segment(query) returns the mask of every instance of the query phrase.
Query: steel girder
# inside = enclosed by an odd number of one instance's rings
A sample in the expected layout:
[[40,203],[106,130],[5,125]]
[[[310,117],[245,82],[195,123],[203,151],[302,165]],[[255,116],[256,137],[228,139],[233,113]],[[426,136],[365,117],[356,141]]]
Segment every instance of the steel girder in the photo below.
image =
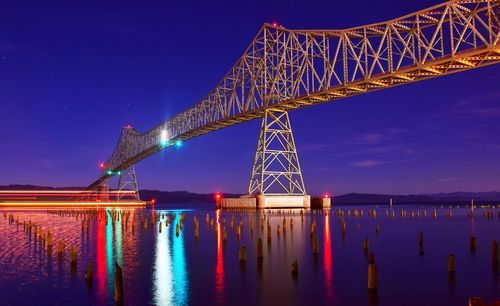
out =
[[[135,168],[133,165],[122,171],[119,176],[118,187],[118,200],[140,200],[139,191],[136,174],[135,172]],[[125,193],[122,191],[134,191],[134,193]]]
[[[217,85],[206,97],[192,107],[142,134],[133,129],[123,132],[116,147],[106,164],[106,169],[114,170],[109,175],[105,170],[102,176],[87,188],[93,189],[118,171],[123,170],[143,159],[169,146],[177,139],[185,140],[241,122],[263,117],[269,107],[278,110],[289,110],[361,94],[488,65],[500,62],[500,0],[454,0],[385,22],[340,30],[293,30],[265,23],[242,56]],[[165,143],[162,139],[166,133],[170,141]]]
[[306,192],[295,144],[289,117],[287,111],[267,109],[262,120],[261,128],[248,191],[249,195],[260,194],[274,194],[305,195]]

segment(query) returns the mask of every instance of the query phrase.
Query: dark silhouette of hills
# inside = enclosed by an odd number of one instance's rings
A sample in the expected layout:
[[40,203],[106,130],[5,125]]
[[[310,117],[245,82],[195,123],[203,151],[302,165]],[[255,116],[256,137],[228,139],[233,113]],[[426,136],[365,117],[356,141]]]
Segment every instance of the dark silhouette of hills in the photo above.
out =
[[[489,192],[460,192],[411,195],[362,194],[364,193],[351,193],[333,197],[333,204],[389,204],[391,197],[393,201],[393,205],[402,204],[434,204],[438,203],[445,204],[463,204],[470,203],[472,198],[478,203],[493,204],[491,203],[500,202],[500,192],[491,191]],[[164,191],[143,189],[145,190],[140,190],[140,197],[145,200],[156,199],[157,203],[179,203],[186,204],[201,203],[212,204],[214,201],[214,194],[205,194],[193,193],[185,191]],[[79,190],[85,188],[79,187],[68,187],[56,188],[47,186],[25,185],[18,185],[12,185],[0,186],[0,190]],[[239,197],[241,194],[235,194],[223,193],[222,197]]]
[[500,192],[454,192],[452,193],[424,194],[420,195],[395,195],[373,194],[366,194],[352,193],[333,197],[334,203],[339,204],[389,204],[391,197],[394,204],[418,204],[453,203],[470,203],[473,198],[477,202],[485,203],[488,202],[500,202]]

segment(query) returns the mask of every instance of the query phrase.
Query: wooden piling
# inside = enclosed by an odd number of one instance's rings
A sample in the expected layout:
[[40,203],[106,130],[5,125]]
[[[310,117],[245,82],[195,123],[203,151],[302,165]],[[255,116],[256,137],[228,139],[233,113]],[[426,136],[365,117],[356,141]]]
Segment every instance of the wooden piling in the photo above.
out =
[[91,262],[89,262],[87,266],[87,268],[84,276],[87,281],[92,281],[93,277],[93,266]]
[[71,247],[70,252],[70,269],[72,270],[76,269],[77,265],[77,251],[75,247]]
[[449,254],[448,259],[448,272],[450,273],[454,273],[455,271],[455,258],[453,254]]
[[123,280],[122,269],[118,264],[119,263],[115,262],[114,279],[115,299],[115,303],[118,305],[122,305],[124,300]]
[[263,243],[261,238],[259,238],[257,244],[257,258],[262,259],[263,257]]
[[375,263],[375,257],[374,253],[370,253],[369,257],[368,268],[368,288],[369,290],[373,290],[377,289],[377,284],[378,286],[377,279],[377,269]]
[[47,251],[51,253],[52,249],[53,241],[52,235],[50,231],[50,229],[47,234]]
[[497,241],[495,240],[493,240],[492,243],[492,260],[494,263],[498,263],[499,261],[499,246]]
[[313,254],[317,255],[319,251],[319,247],[318,236],[315,235],[313,239]]
[[246,247],[245,245],[242,245],[239,250],[239,254],[238,252],[240,262],[245,262],[247,260],[247,256]]
[[296,259],[293,263],[292,261],[291,268],[292,277],[293,276],[295,277],[298,276],[299,267],[298,266],[298,262]]
[[419,244],[419,255],[424,255],[423,246],[423,232],[419,232],[418,242]]
[[471,252],[475,252],[476,250],[477,245],[477,241],[475,236],[471,236],[470,239],[470,248]]

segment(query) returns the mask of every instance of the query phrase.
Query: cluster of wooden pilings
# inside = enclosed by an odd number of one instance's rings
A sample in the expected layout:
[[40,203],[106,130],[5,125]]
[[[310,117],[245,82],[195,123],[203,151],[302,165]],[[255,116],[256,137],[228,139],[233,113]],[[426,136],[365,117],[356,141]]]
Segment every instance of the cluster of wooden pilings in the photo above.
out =
[[[347,228],[346,223],[349,218],[356,218],[367,217],[377,219],[377,209],[343,208],[329,210],[306,210],[278,209],[257,211],[260,223],[260,231],[263,236],[265,227],[267,230],[267,240],[269,245],[271,244],[272,232],[269,216],[274,215],[284,215],[282,224],[280,223],[276,224],[276,236],[279,238],[281,234],[286,232],[287,224],[287,219],[285,215],[292,216],[288,222],[291,229],[293,229],[293,215],[300,215],[302,225],[304,220],[304,215],[311,214],[313,218],[310,224],[309,234],[312,241],[312,254],[317,255],[319,251],[318,235],[315,234],[317,225],[315,215],[323,215],[336,216],[339,222],[343,240],[347,234]],[[439,216],[450,219],[455,217],[455,208],[449,207],[442,207],[441,209],[434,207],[430,209],[408,209],[404,208],[392,209],[384,209],[386,218],[401,219],[432,218],[435,222]],[[369,253],[369,241],[366,236],[362,245],[363,252],[368,255],[368,270],[367,277],[369,290],[376,290],[378,286],[377,275],[378,273],[375,261],[375,253]],[[472,212],[467,212],[468,218],[477,218],[482,215],[485,219],[491,219],[496,215],[494,207],[483,208],[479,213],[477,208],[476,213]],[[243,223],[242,213],[249,210],[241,210],[233,209],[229,228],[233,231],[234,223],[235,213],[240,213],[239,223],[236,228],[236,236],[238,240],[240,239]],[[499,260],[498,242],[494,239],[491,243],[491,258],[493,270],[497,271]],[[448,258],[449,281],[453,281],[455,270],[455,255],[450,254]],[[424,256],[424,232],[419,232],[417,237],[418,247],[418,255]],[[241,262],[247,262],[247,245],[241,245],[238,250],[238,257]],[[256,244],[257,252],[257,259],[261,261],[263,257],[262,246],[262,237],[259,237]],[[297,259],[291,262],[291,271],[293,276],[297,277],[299,269]],[[472,236],[469,239],[470,249],[473,254],[475,252],[477,245],[476,237]],[[226,227],[226,219],[222,217],[221,222],[223,229],[223,241],[227,240]],[[214,220],[207,212],[206,217],[206,221],[213,230]],[[249,222],[250,229],[252,236],[254,231],[253,222],[254,218],[250,217]],[[374,232],[379,233],[381,229],[379,224],[376,224]],[[500,218],[500,211],[497,216]]]
[[[403,208],[391,209],[368,209],[344,207],[328,210],[309,210],[287,209],[262,210],[257,211],[248,218],[245,225],[243,214],[249,210],[233,210],[224,214],[209,212],[205,213],[205,230],[214,232],[221,235],[224,246],[228,238],[227,233],[228,229],[234,232],[237,240],[241,240],[242,232],[247,228],[253,238],[255,230],[260,229],[255,245],[250,247],[256,247],[257,264],[261,264],[264,257],[263,242],[265,238],[270,249],[273,229],[270,221],[271,217],[282,216],[282,220],[275,226],[276,236],[286,235],[287,231],[293,231],[296,218],[300,218],[300,226],[303,226],[305,215],[311,218],[309,233],[311,241],[311,253],[316,256],[319,252],[319,241],[316,231],[317,225],[316,216],[335,217],[338,221],[343,240],[347,238],[347,223],[352,222],[359,218],[367,218],[378,219],[377,212],[385,212],[385,218],[402,219],[431,218],[435,220],[440,216],[447,218],[455,218],[454,208],[431,208],[409,209]],[[130,231],[134,236],[138,225],[146,234],[150,225],[152,232],[156,231],[160,233],[170,226],[175,226],[175,235],[179,238],[184,226],[188,213],[177,213],[153,212],[141,209],[131,210],[108,209],[80,210],[65,209],[67,210],[48,210],[47,213],[55,216],[67,218],[75,218],[75,224],[81,227],[82,235],[89,235],[91,227],[103,222],[108,226],[121,226],[124,233]],[[31,220],[20,220],[16,214],[3,212],[3,216],[9,223],[22,229],[46,250],[48,254],[52,254],[54,242],[57,246],[56,251],[59,261],[63,258],[67,243],[63,236],[55,240],[54,233]],[[364,253],[368,255],[367,286],[369,290],[377,290],[378,284],[377,277],[378,273],[374,253],[370,251],[369,239],[365,236],[361,247]],[[123,303],[123,277],[122,268],[115,262],[115,301],[119,304]],[[468,218],[478,218],[493,219],[497,213],[494,207],[467,212]],[[68,245],[70,271],[76,272],[78,257],[78,249],[76,245]],[[203,218],[202,212],[193,213],[193,233],[196,240],[200,239],[200,222]],[[494,267],[498,270],[499,258],[498,242],[494,240],[491,244],[491,260]],[[240,264],[245,265],[248,259],[247,252],[247,245],[241,244],[236,251]],[[455,254],[449,254],[447,262],[450,282],[454,279],[455,267]],[[84,275],[85,280],[91,284],[93,278],[93,262],[88,262]],[[299,262],[295,259],[290,263],[290,272],[293,278],[297,278],[299,271]],[[419,231],[417,239],[420,255],[424,255],[424,233]],[[470,251],[474,253],[477,248],[477,239],[474,235],[469,240]],[[375,232],[379,233],[381,229],[379,224],[375,224]]]

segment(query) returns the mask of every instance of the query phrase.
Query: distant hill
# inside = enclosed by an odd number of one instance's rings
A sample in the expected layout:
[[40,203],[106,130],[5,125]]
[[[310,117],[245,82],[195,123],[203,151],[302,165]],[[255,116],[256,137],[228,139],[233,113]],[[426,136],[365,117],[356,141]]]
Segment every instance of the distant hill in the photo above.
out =
[[393,195],[371,194],[364,194],[352,193],[333,197],[333,202],[337,204],[389,204],[391,197],[394,204],[424,204],[447,203],[457,203],[466,204],[471,202],[473,198],[477,203],[481,202],[482,203],[500,202],[500,192],[455,192],[451,193],[426,194],[418,195]]
[[[472,198],[478,203],[485,203],[500,202],[500,192],[490,191],[492,192],[459,192],[430,194],[410,195],[396,195],[374,194],[351,193],[333,197],[333,204],[389,204],[391,197],[394,205],[401,204],[433,204],[440,203],[469,204]],[[140,195],[142,199],[147,200],[154,198],[159,203],[180,203],[187,204],[202,203],[211,204],[214,200],[214,194],[205,194],[193,193],[185,191],[169,191],[149,190],[145,189],[140,191]],[[47,186],[25,185],[10,185],[0,186],[0,190],[49,190],[53,189],[64,190],[74,190],[85,189],[81,187],[68,187],[56,188]],[[233,194],[223,193],[223,197],[239,197],[241,194]]]

